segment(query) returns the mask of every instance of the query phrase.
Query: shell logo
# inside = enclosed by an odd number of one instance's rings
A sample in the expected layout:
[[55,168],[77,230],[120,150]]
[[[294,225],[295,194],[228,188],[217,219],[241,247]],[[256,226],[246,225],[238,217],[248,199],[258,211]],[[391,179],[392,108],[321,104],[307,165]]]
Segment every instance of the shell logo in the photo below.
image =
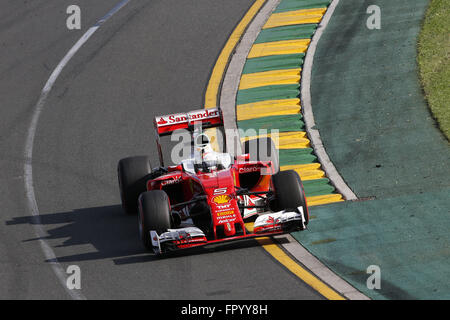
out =
[[217,195],[219,196],[215,196],[212,200],[213,202],[217,204],[221,204],[228,203],[231,199],[232,198],[228,195]]

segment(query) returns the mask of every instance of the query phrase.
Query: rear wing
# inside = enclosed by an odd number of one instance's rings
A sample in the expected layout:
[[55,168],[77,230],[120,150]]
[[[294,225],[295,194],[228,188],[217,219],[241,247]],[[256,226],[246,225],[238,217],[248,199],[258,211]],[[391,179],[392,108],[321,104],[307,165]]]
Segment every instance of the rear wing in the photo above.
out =
[[223,126],[223,122],[222,111],[218,108],[211,109],[204,109],[196,110],[185,113],[181,113],[159,116],[154,117],[154,125],[156,132],[156,137],[159,156],[161,166],[165,166],[164,165],[160,141],[159,137],[169,135],[176,130],[183,129],[193,131],[195,126],[201,125],[202,129]]
[[170,134],[176,130],[180,129],[193,130],[195,124],[201,124],[202,128],[207,128],[221,126],[223,125],[222,113],[220,109],[216,108],[212,109],[203,109],[187,112],[189,113],[182,113],[159,116],[155,117],[154,121],[154,125],[157,132],[158,136],[164,136]]

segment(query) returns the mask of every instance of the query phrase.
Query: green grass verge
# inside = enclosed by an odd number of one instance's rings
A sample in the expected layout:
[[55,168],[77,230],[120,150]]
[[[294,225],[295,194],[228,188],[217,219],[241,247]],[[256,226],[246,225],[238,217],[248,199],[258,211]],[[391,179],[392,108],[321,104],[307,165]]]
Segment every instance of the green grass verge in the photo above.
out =
[[438,123],[440,128],[449,141],[450,139],[450,11],[448,7],[448,0],[431,0],[430,4],[427,10],[418,42],[418,61],[423,89],[432,113]]

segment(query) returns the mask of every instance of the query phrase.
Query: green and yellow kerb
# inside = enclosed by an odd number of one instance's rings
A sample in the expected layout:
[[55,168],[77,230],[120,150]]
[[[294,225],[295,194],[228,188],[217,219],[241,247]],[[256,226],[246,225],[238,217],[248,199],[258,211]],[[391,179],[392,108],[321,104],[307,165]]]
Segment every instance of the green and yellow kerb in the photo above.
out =
[[[342,195],[335,192],[335,188],[331,185],[315,155],[306,133],[301,111],[300,90],[300,83],[303,60],[313,35],[325,12],[331,0],[283,0],[268,19],[254,43],[247,58],[240,81],[236,109],[238,127],[243,130],[254,129],[279,130],[279,153],[281,170],[295,170],[302,178],[309,206],[325,204],[334,202],[343,201]],[[244,140],[250,137],[240,137]]]

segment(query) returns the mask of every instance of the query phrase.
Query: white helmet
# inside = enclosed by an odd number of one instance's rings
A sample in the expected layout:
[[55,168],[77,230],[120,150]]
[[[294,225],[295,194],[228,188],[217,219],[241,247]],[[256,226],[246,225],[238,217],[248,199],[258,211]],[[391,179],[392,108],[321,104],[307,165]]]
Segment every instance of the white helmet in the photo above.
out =
[[215,160],[215,153],[212,148],[211,145],[210,139],[207,134],[203,133],[195,134],[195,132],[193,136],[194,140],[193,143],[195,144],[193,145],[194,151],[194,158],[196,163],[200,164],[204,162],[209,162]]
[[[194,131],[193,136],[192,146],[193,150],[193,159],[192,167],[188,170],[194,172],[198,170],[205,172],[209,172],[217,169],[219,170],[227,168],[231,165],[232,161],[230,155],[225,153],[221,153],[214,151],[211,145],[211,140],[207,134],[203,132]],[[185,166],[188,166],[187,162]]]

